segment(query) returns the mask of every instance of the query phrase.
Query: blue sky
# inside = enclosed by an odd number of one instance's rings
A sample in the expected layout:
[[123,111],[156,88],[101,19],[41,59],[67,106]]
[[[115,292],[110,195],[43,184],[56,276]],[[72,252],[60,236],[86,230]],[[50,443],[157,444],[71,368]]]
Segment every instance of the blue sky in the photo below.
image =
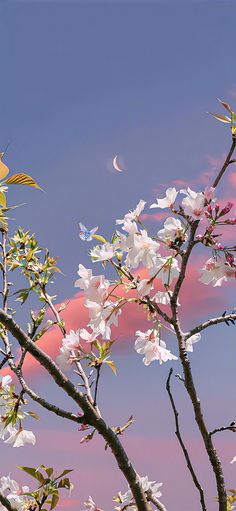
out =
[[[114,231],[115,218],[120,218],[142,198],[150,203],[174,179],[195,181],[212,166],[212,157],[220,159],[230,143],[226,129],[207,115],[206,111],[220,110],[215,98],[219,97],[234,105],[236,96],[235,53],[235,25],[236,5],[234,0],[156,1],[16,1],[0,0],[0,47],[1,69],[0,92],[0,149],[10,143],[5,161],[13,172],[29,172],[46,192],[19,188],[10,191],[8,200],[13,204],[28,202],[14,214],[13,229],[19,224],[36,232],[41,244],[47,246],[59,259],[59,265],[67,277],[57,279],[58,300],[73,296],[78,262],[89,265],[88,245],[79,241],[77,223],[81,221],[90,227],[99,225],[101,234],[109,235]],[[163,387],[168,369],[155,366],[148,371],[135,356],[119,355],[118,360],[122,376],[116,382],[108,372],[102,384],[105,414],[113,421],[120,420],[115,405],[128,390],[136,418],[135,434],[159,440],[169,433],[174,437],[174,427]],[[235,347],[233,330],[228,331],[229,352],[222,349],[223,330],[219,328],[207,336],[205,346],[200,346],[193,363],[196,374],[200,376],[199,388],[211,424],[234,419],[231,409]],[[198,511],[198,502],[194,491],[187,489],[184,505],[181,499],[182,489],[192,485],[179,454],[180,477],[173,472],[173,458],[166,458],[164,470],[165,500],[171,511]],[[78,481],[76,498],[83,499],[90,493],[99,498],[98,505],[110,510],[112,494],[121,488],[121,480],[115,471],[112,489],[104,494],[101,478],[78,472],[86,459],[86,451],[80,452],[81,463],[68,451],[76,466]],[[34,452],[31,448],[9,455],[9,446],[2,446],[8,469],[17,463],[30,463]],[[150,470],[150,479],[162,479],[161,467],[152,459],[144,460],[142,470]],[[46,417],[39,428],[57,431],[65,428],[69,435],[70,425],[63,426]],[[110,161],[117,153],[124,164],[125,171],[121,175],[110,171]],[[191,439],[197,435],[190,420],[190,410],[183,411],[185,433]],[[96,447],[94,456],[101,456],[101,470],[107,475],[112,466]],[[228,467],[228,450],[225,458],[230,486],[235,479],[235,468]],[[53,389],[48,391],[47,383],[34,381],[35,386],[54,394]],[[185,407],[182,392],[178,389],[181,407]],[[142,420],[151,408],[150,423]],[[124,413],[126,419],[131,407],[126,403]],[[202,477],[212,482],[206,468]],[[53,450],[52,455],[60,464],[60,456]],[[227,369],[227,381],[222,375],[222,367]],[[171,494],[173,483],[179,499]],[[210,502],[216,495],[211,485]],[[215,395],[225,402],[219,407]],[[41,453],[39,449],[34,456],[38,461]],[[209,385],[209,365],[213,384]],[[236,452],[232,442],[229,451]],[[21,457],[16,463],[13,454]]]

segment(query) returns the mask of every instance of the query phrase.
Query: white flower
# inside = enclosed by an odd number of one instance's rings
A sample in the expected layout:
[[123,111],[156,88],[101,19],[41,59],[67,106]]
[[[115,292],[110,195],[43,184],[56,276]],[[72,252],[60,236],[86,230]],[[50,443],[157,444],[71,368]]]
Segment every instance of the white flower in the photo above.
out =
[[229,265],[229,263],[224,260],[211,258],[206,261],[205,266],[201,269],[202,275],[199,280],[201,282],[207,285],[212,282],[213,287],[221,286],[224,281],[230,280],[236,277],[236,271],[235,260],[234,262],[234,266]]
[[118,324],[118,317],[121,313],[121,309],[117,308],[118,303],[109,301],[107,301],[103,304],[98,304],[89,300],[86,300],[85,305],[89,310],[90,321],[88,325],[93,329],[94,333],[100,334],[106,339],[110,339],[111,333],[111,329],[110,327],[113,323],[116,327]]
[[155,261],[160,244],[148,236],[146,230],[141,230],[139,234],[135,234],[133,237],[133,245],[129,251],[125,262],[128,267],[135,268],[141,263],[147,268],[151,268]]
[[180,241],[184,242],[187,238],[184,227],[179,219],[177,219],[173,217],[169,217],[165,220],[164,225],[164,229],[159,230],[157,234],[159,238],[164,240],[165,241],[169,244],[172,242]]
[[[147,491],[151,492],[152,496],[157,499],[162,495],[159,489],[163,484],[164,483],[159,483],[148,481],[148,477],[146,476],[144,477],[139,477],[139,481],[142,487],[144,492],[148,492]],[[125,506],[129,506],[129,505],[134,503],[134,500],[132,492],[131,493],[130,487],[125,494],[118,493],[121,500],[122,506],[122,510]]]
[[164,305],[168,305],[170,302],[170,298],[167,292],[158,291],[152,298],[152,300],[156,302],[156,303],[160,303]]
[[149,295],[150,292],[153,288],[153,281],[150,282],[150,279],[142,279],[141,281],[137,283],[137,288],[138,294],[141,298],[147,295]]
[[138,204],[134,210],[133,211],[129,211],[124,217],[124,218],[120,220],[116,220],[116,224],[119,225],[119,224],[123,224],[126,222],[136,220],[134,221],[138,220],[139,217],[145,206],[146,202],[142,200],[140,200]]
[[150,273],[153,278],[155,274],[157,278],[161,278],[164,285],[170,285],[173,279],[173,278],[178,277],[180,269],[179,268],[177,259],[172,256],[165,257],[167,258],[160,257],[156,259],[155,266],[151,269]]
[[84,502],[84,504],[85,510],[82,511],[88,511],[86,510],[93,511],[102,511],[101,509],[97,507],[91,496],[89,496],[88,500]]
[[5,439],[5,443],[9,444],[13,443],[13,447],[19,447],[23,446],[28,443],[35,445],[36,441],[35,434],[34,436],[33,432],[21,429],[19,430],[12,428],[10,435],[6,441]]
[[199,333],[197,333],[193,335],[186,340],[186,350],[189,352],[193,352],[193,344],[201,340],[201,334]]
[[61,348],[60,346],[60,356],[59,354],[56,358],[56,362],[62,371],[68,371],[70,368],[73,361],[73,359],[70,351],[66,348],[62,346]]
[[159,360],[159,363],[165,362],[168,360],[177,360],[177,357],[173,355],[170,351],[166,349],[166,345],[164,341],[160,340],[158,331],[154,329],[151,329],[146,332],[137,331],[136,334],[137,338],[135,342],[135,349],[137,353],[145,355],[143,361],[146,366],[150,364],[153,360]]
[[[28,486],[23,486],[21,489],[17,482],[11,479],[9,474],[9,476],[5,476],[1,477],[0,482],[1,483],[0,490],[1,493],[7,492],[6,498],[10,501],[11,505],[18,510],[20,510],[23,508],[25,497],[21,494],[29,492],[29,490]],[[0,511],[6,511],[5,507],[0,505]]]
[[206,201],[204,194],[201,192],[195,192],[189,188],[186,189],[188,190],[181,190],[180,193],[182,193],[186,195],[186,196],[182,201],[182,206],[186,215],[190,216],[195,219],[200,219],[204,216],[205,206],[205,199]]
[[151,208],[159,208],[163,209],[169,207],[171,207],[174,203],[178,194],[178,193],[175,188],[168,188],[166,191],[166,196],[162,199],[156,199],[157,201],[157,203],[153,203],[150,207]]
[[94,258],[94,262],[104,261],[109,260],[113,258],[117,249],[117,247],[113,244],[107,243],[102,244],[104,245],[99,246],[95,246],[90,252],[91,257]]
[[75,287],[79,287],[80,289],[84,290],[85,296],[92,301],[95,301],[99,303],[103,300],[104,296],[108,293],[109,285],[110,287],[110,282],[105,279],[104,275],[96,276],[92,276],[92,269],[87,269],[82,265],[80,263],[78,273],[81,278],[76,280]]
[[230,462],[232,465],[235,461],[236,463],[236,456],[234,456],[234,457]]
[[3,389],[5,391],[9,391],[9,387],[12,382],[12,379],[10,375],[3,376],[3,378],[0,374],[0,389]]

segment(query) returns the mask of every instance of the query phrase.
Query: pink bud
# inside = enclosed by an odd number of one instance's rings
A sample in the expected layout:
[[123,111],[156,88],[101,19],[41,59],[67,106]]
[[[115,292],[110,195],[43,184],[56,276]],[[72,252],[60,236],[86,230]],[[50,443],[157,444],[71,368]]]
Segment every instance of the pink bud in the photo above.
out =
[[215,247],[219,250],[223,250],[223,247],[221,243],[217,242],[215,245]]
[[207,211],[205,211],[205,217],[208,219],[212,218],[211,217],[210,213]]
[[215,205],[215,210],[216,214],[217,214],[220,208],[220,206],[217,202]]
[[234,262],[234,256],[231,254],[226,254],[226,260],[231,266]]
[[207,208],[208,213],[212,214],[212,206],[209,204]]
[[228,202],[224,208],[222,210],[220,214],[221,215],[223,216],[224,215],[228,213],[229,213],[232,208],[234,204],[232,202]]

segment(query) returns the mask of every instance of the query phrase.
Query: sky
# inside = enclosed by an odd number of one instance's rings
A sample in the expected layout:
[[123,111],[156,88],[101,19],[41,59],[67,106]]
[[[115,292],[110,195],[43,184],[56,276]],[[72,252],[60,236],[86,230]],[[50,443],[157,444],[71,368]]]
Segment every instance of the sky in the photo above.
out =
[[[36,233],[40,244],[48,247],[66,276],[58,278],[53,289],[58,302],[69,301],[66,318],[68,327],[76,329],[87,322],[81,296],[74,287],[78,264],[91,265],[88,255],[89,245],[80,241],[78,234],[78,221],[89,227],[99,226],[99,232],[108,237],[115,230],[115,219],[120,218],[142,198],[150,205],[169,186],[183,187],[187,183],[197,190],[210,183],[219,168],[230,143],[228,130],[208,115],[207,111],[221,111],[217,98],[224,99],[233,106],[236,100],[235,51],[235,25],[236,5],[234,0],[142,1],[0,0],[0,147],[2,151],[9,144],[5,160],[12,172],[28,172],[41,185],[43,192],[22,187],[10,189],[8,201],[12,204],[27,203],[14,213],[10,222],[12,233],[19,225]],[[193,487],[174,434],[174,421],[164,386],[170,366],[153,364],[147,369],[133,350],[134,332],[145,324],[137,310],[130,309],[119,328],[114,356],[118,369],[117,378],[107,369],[102,376],[100,392],[101,407],[105,418],[112,425],[123,424],[132,413],[136,420],[122,440],[138,472],[163,484],[163,501],[169,511],[199,511],[198,495]],[[34,426],[38,444],[20,450],[1,443],[1,475],[8,473],[21,481],[16,465],[53,465],[59,468],[74,468],[72,479],[76,487],[69,501],[66,496],[59,509],[79,510],[88,495],[92,495],[98,505],[107,511],[113,508],[112,498],[115,493],[126,490],[126,484],[101,439],[96,438],[88,445],[79,445],[81,435],[72,424],[53,417],[31,404],[41,415],[41,421]],[[236,350],[234,329],[220,326],[203,335],[191,358],[198,391],[210,429],[234,420],[235,384],[234,374]],[[186,329],[207,317],[234,306],[234,283],[217,291],[199,284],[197,271],[202,255],[197,253],[191,263],[181,307]],[[207,496],[210,511],[216,509],[214,483],[181,381],[173,380],[173,389],[180,412],[181,426],[201,481],[208,487]],[[26,373],[36,390],[66,407],[70,406],[65,397],[29,360]],[[236,467],[228,462],[236,453],[236,444],[230,432],[214,437],[224,464],[228,487],[235,487]],[[236,170],[232,169],[219,190],[225,200],[235,198]],[[55,358],[60,344],[60,335],[54,331],[43,338],[42,345]],[[147,207],[145,222],[155,231],[162,226]],[[125,171],[119,174],[111,170],[111,160],[117,153]],[[26,307],[17,312],[17,318],[22,325],[28,316]],[[172,351],[176,353],[175,341],[167,337]],[[177,361],[176,372],[181,370]]]

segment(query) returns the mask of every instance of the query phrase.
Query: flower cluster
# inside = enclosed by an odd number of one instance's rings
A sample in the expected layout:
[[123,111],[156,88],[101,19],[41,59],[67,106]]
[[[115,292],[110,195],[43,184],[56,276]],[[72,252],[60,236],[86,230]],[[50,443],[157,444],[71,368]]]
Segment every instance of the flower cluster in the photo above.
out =
[[[4,440],[5,443],[9,444],[13,444],[13,447],[21,447],[28,443],[35,445],[36,441],[34,433],[32,431],[24,430],[21,424],[26,415],[35,415],[31,412],[25,412],[24,415],[20,409],[21,405],[21,397],[15,394],[11,376],[7,375],[7,376],[0,377],[0,438]],[[19,423],[18,429],[14,426]],[[9,435],[6,440],[6,435]]]
[[[20,487],[18,483],[14,480],[10,478],[10,475],[6,476],[0,477],[0,493],[6,497],[14,509],[16,509],[19,511],[26,509],[25,506],[26,499],[27,497],[23,494],[29,492],[28,486]],[[6,511],[6,507],[4,507],[0,502],[0,511]]]

